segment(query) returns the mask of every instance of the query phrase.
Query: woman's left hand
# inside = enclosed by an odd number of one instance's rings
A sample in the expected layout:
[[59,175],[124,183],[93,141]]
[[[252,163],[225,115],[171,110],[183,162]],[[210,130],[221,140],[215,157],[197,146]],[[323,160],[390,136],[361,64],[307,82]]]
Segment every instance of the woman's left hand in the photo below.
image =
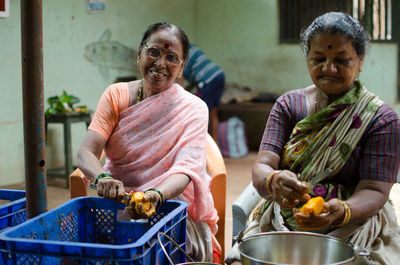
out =
[[336,198],[330,200],[324,204],[325,212],[321,214],[317,215],[311,214],[307,216],[301,213],[300,213],[298,209],[293,209],[295,219],[300,229],[305,230],[319,230],[327,227],[331,225],[336,222],[344,216],[345,210],[342,202]]

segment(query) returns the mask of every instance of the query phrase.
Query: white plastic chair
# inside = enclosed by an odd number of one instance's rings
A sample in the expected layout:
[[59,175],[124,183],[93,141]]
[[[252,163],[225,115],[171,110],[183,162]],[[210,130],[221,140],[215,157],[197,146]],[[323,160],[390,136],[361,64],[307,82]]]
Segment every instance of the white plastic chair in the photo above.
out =
[[237,199],[232,203],[232,244],[236,243],[235,242],[235,237],[242,231],[244,231],[248,223],[249,217],[252,211],[260,201],[262,199],[254,187],[251,181],[247,186],[241,193]]

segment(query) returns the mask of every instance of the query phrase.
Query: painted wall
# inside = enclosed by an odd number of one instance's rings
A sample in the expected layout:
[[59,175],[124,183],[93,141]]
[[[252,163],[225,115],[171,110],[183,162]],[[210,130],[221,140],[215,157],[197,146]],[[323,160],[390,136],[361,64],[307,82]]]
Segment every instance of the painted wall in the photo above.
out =
[[[305,55],[301,51],[300,44],[279,44],[279,18],[278,1],[264,0],[202,0],[196,2],[196,36],[200,47],[226,71],[227,80],[241,85],[245,85],[257,91],[272,92],[279,94],[292,89],[308,86],[311,82],[306,65]],[[397,71],[397,45],[392,43],[384,44],[373,43],[366,57],[363,71],[360,76],[367,88],[395,107],[397,91],[396,87]]]
[[[97,56],[97,65],[84,58],[84,50],[87,45],[93,43],[99,47],[100,38],[108,44],[115,40],[119,49],[118,54],[125,55],[137,47],[145,29],[149,24],[163,20],[178,24],[185,30],[191,40],[204,50],[207,55],[224,68],[228,81],[248,86],[257,91],[263,91],[281,94],[291,89],[307,86],[311,83],[305,64],[305,57],[297,44],[280,44],[278,37],[279,30],[277,1],[265,0],[130,0],[106,1],[106,11],[102,13],[90,14],[85,10],[85,0],[60,1],[56,0],[44,0],[43,5],[44,57],[44,89],[45,98],[61,94],[63,90],[80,98],[82,103],[93,109],[105,88],[114,81],[116,77],[130,75],[131,71],[115,68],[128,63],[123,61],[123,57],[111,62],[107,56]],[[10,17],[0,20],[0,59],[0,90],[2,94],[0,98],[1,109],[0,116],[0,186],[24,181],[24,161],[22,104],[20,34],[20,0],[10,0]],[[397,45],[373,43],[366,58],[361,77],[368,88],[400,111],[400,105],[396,105]],[[63,133],[60,125],[51,124],[49,128],[46,147],[47,157],[47,164],[49,168],[63,165]],[[74,163],[76,163],[76,153],[85,133],[85,124],[76,123],[72,128]],[[107,61],[109,66],[102,70],[98,67],[99,61]],[[108,36],[103,34],[107,29],[112,33]],[[109,78],[104,78],[107,71]]]
[[[113,83],[117,76],[132,76],[132,71],[115,68],[119,65],[126,65],[122,58],[111,63],[105,55],[96,61],[105,61],[114,68],[108,68],[108,78],[104,78],[97,65],[87,60],[84,56],[84,48],[89,44],[98,41],[107,28],[112,33],[107,42],[116,41],[119,48],[124,47],[125,51],[119,52],[126,55],[130,49],[137,49],[138,45],[147,26],[155,22],[168,21],[181,26],[188,34],[191,39],[190,32],[194,32],[195,21],[193,16],[194,0],[145,0],[128,0],[106,1],[106,12],[89,14],[86,9],[86,0],[72,0],[68,1],[46,0],[43,3],[43,42],[44,70],[44,95],[45,99],[51,96],[60,95],[64,90],[80,98],[82,103],[94,110],[102,93],[109,84]],[[0,20],[0,59],[0,89],[1,93],[0,102],[1,106],[0,119],[0,155],[2,163],[0,163],[0,186],[24,181],[24,155],[23,132],[22,89],[20,26],[20,0],[10,0],[10,17]],[[64,157],[62,125],[50,123],[47,138],[46,150],[47,164],[49,168],[62,166]],[[72,127],[72,144],[74,163],[76,163],[76,153],[83,139],[87,126],[83,123],[75,123]],[[132,58],[132,62],[136,63],[136,58]]]
[[20,182],[24,179],[24,149],[23,136],[22,113],[22,88],[21,59],[20,24],[19,1],[10,1],[10,13],[8,18],[0,19],[0,56],[2,59],[0,65],[0,91],[1,95],[0,100],[1,107],[0,116],[0,157],[2,162],[0,164],[0,184],[4,184]]

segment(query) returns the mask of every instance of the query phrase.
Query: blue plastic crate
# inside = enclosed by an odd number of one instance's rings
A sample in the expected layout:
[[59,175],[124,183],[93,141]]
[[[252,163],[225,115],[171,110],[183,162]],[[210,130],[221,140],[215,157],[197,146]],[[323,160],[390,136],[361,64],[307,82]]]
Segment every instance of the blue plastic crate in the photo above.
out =
[[[72,200],[48,212],[44,213],[21,224],[0,233],[0,241],[3,248],[0,252],[0,264],[53,264],[91,264],[95,265],[116,264],[168,264],[157,238],[158,231],[162,231],[174,239],[182,248],[186,248],[186,233],[187,203],[179,201],[166,201],[154,216],[146,220],[126,222],[117,220],[118,210],[124,209],[124,204],[107,199],[92,197],[80,197]],[[170,244],[166,244],[169,254],[177,264],[185,261],[184,255]]]
[[0,231],[9,227],[11,227],[26,221],[26,195],[25,191],[18,190],[14,190],[0,189],[0,200],[8,201],[0,206]]
[[9,202],[2,205],[0,205],[0,217],[6,215],[13,213],[19,210],[27,208],[26,207],[26,195],[25,191],[18,190],[14,190],[0,189],[0,200],[9,201]]
[[0,231],[9,227],[12,227],[17,225],[26,221],[27,217],[27,214],[26,209],[22,209],[13,213],[1,216],[0,219]]

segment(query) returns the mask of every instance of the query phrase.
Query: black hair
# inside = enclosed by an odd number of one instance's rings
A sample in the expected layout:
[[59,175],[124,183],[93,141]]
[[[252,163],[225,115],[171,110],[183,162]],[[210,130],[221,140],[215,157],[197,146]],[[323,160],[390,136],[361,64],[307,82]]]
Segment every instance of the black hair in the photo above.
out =
[[176,33],[177,36],[181,42],[181,43],[183,50],[183,59],[186,60],[188,56],[189,48],[189,41],[187,36],[183,30],[179,27],[173,24],[166,22],[159,22],[161,23],[156,23],[149,26],[148,27],[143,36],[142,40],[140,44],[140,47],[142,47],[152,34],[161,29],[173,29]]
[[329,12],[316,18],[300,35],[301,42],[303,51],[308,55],[310,50],[310,42],[316,35],[323,34],[333,34],[342,35],[346,37],[353,42],[352,44],[358,56],[361,57],[364,55],[370,39],[368,34],[359,21],[353,18],[349,15],[345,13],[341,12]]

